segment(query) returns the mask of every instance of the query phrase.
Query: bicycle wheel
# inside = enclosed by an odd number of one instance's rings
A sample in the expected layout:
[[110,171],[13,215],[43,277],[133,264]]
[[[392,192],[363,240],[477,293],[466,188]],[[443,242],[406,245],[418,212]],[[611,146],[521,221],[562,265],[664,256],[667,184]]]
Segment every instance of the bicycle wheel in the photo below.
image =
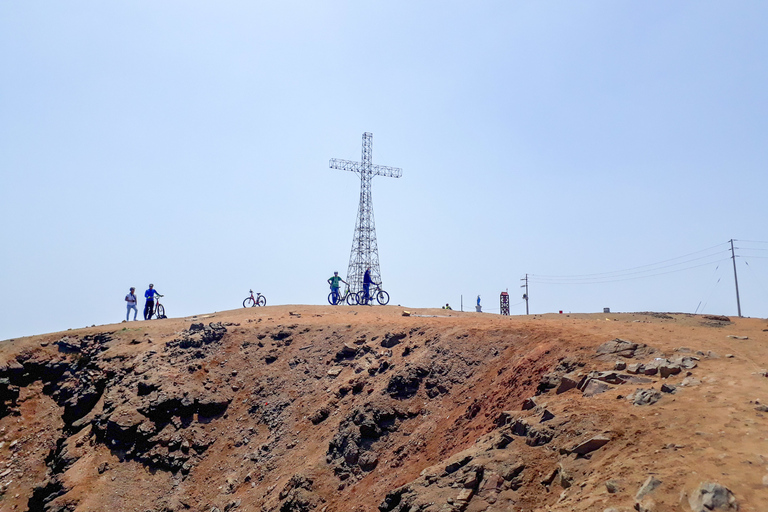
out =
[[367,305],[368,301],[365,292],[361,290],[356,295],[356,300],[357,304],[362,305]]
[[379,290],[376,296],[376,300],[380,305],[384,305],[388,304],[389,300],[389,296],[387,292],[382,290]]
[[247,297],[243,302],[243,307],[252,307],[256,304],[253,298],[251,297]]
[[346,298],[346,303],[349,305],[357,305],[358,303],[356,294],[349,292]]
[[159,320],[160,319],[165,317],[165,313],[164,306],[160,304],[158,304],[156,310],[156,316]]
[[259,306],[266,306],[266,300],[265,296],[261,295],[259,295],[256,302],[258,305]]
[[328,300],[329,304],[334,305],[336,305],[338,302],[338,294],[333,293],[335,292],[330,292],[328,296]]

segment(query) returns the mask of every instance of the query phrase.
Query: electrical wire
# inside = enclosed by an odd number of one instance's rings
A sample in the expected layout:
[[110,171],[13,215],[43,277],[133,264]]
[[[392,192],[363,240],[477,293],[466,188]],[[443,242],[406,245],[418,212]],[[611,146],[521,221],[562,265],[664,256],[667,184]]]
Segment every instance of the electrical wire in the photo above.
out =
[[[724,245],[728,245],[730,242],[724,242],[708,248],[697,251],[678,257],[660,261],[655,263],[633,267],[626,269],[608,272],[585,274],[569,276],[557,275],[539,275],[539,277],[550,278],[580,278],[594,276],[601,276],[613,274],[619,274],[647,267],[654,267],[663,263],[666,263],[709,251]],[[678,263],[682,264],[688,261],[693,261],[716,255],[722,252],[729,252],[729,249],[725,250],[721,249],[715,253],[697,258]],[[673,264],[672,266],[678,265],[677,264]]]
[[[538,279],[562,279],[578,281],[593,280],[602,280],[616,277],[619,278],[632,275],[643,274],[650,272],[655,272],[662,269],[669,268],[717,256],[726,251],[720,251],[718,253],[691,259],[681,262],[649,269],[645,270],[640,270],[632,272],[626,272],[622,275],[618,271],[613,273],[607,273],[601,274],[605,277],[600,277],[596,273],[593,278],[588,275],[584,277],[575,276],[571,277],[565,276],[545,276],[534,274],[530,274],[529,277],[532,276]],[[702,265],[698,265],[678,270],[685,270],[688,268],[695,268]],[[714,263],[716,262],[710,262],[704,264]]]
[[746,259],[743,260],[747,267],[750,271],[754,279],[757,281],[766,297],[767,299],[768,297],[768,289],[762,281],[748,263]]
[[719,260],[679,269],[652,274],[642,275],[631,277],[620,277],[614,278],[608,277],[598,280],[600,278],[589,278],[596,280],[588,281],[578,281],[574,280],[568,281],[562,281],[542,279],[533,279],[534,275],[529,275],[529,282],[532,282],[540,284],[600,284],[646,278],[669,274],[688,270],[721,263],[729,260],[731,258],[723,258]]
[[[712,295],[717,287],[721,281],[723,275],[719,275],[715,283],[711,288],[709,293],[706,298],[703,302],[703,307],[701,301],[694,312],[695,315],[698,311],[700,306],[703,313]],[[720,265],[718,265],[713,272],[713,277],[720,268]]]

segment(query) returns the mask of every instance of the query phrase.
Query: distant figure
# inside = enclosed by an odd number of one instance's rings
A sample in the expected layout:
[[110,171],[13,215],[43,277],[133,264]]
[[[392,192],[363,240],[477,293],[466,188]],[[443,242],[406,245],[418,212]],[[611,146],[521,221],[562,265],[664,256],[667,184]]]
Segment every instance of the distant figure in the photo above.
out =
[[481,299],[479,294],[477,297],[477,306],[480,306],[481,304]]
[[369,292],[371,284],[379,284],[381,283],[376,283],[372,281],[371,274],[371,270],[369,266],[364,274],[363,282],[364,300],[364,304],[368,304],[370,299],[370,292]]
[[129,321],[129,316],[132,309],[134,313],[134,321],[136,321],[137,311],[137,299],[135,293],[135,287],[131,287],[129,292],[130,293],[126,295],[125,299],[127,306],[126,321]]
[[338,302],[340,296],[339,292],[340,284],[338,283],[343,283],[348,285],[348,283],[338,276],[338,271],[335,271],[333,276],[327,280],[330,285],[331,291],[333,295],[334,300],[334,304]]
[[450,303],[446,303],[446,304],[442,309],[448,310],[452,310],[452,309],[449,304]]
[[151,317],[154,311],[155,300],[154,299],[155,295],[162,297],[154,288],[154,284],[149,284],[149,289],[145,293],[145,297],[146,301],[144,311],[144,319],[148,321]]
[[480,313],[481,311],[482,313],[481,303],[481,299],[479,294],[477,297],[476,312]]

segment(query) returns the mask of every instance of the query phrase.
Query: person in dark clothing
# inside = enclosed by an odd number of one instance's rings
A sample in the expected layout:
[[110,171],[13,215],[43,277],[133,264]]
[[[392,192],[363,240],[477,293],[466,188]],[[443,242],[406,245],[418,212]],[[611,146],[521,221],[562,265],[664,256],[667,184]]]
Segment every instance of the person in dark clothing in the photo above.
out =
[[163,296],[156,291],[153,284],[149,284],[149,288],[145,292],[145,297],[146,301],[144,311],[144,319],[148,321],[151,317],[154,311],[155,299],[154,301],[155,294],[159,297]]
[[370,304],[370,288],[371,284],[377,285],[381,283],[375,283],[372,279],[370,266],[364,274],[363,283],[363,289],[365,297],[364,300],[365,300],[364,304]]

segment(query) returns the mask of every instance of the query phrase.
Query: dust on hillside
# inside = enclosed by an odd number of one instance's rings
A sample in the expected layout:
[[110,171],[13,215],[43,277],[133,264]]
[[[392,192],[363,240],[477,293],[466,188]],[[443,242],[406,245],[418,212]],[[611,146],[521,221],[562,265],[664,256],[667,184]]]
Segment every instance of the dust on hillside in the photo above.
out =
[[766,435],[768,388],[768,326],[764,320],[653,313],[514,317],[420,309],[405,317],[401,307],[345,307],[280,306],[237,310],[189,318],[115,324],[0,342],[0,506],[1,510],[60,511],[365,511],[513,511],[696,510],[706,498],[749,511],[768,510],[768,442]]

